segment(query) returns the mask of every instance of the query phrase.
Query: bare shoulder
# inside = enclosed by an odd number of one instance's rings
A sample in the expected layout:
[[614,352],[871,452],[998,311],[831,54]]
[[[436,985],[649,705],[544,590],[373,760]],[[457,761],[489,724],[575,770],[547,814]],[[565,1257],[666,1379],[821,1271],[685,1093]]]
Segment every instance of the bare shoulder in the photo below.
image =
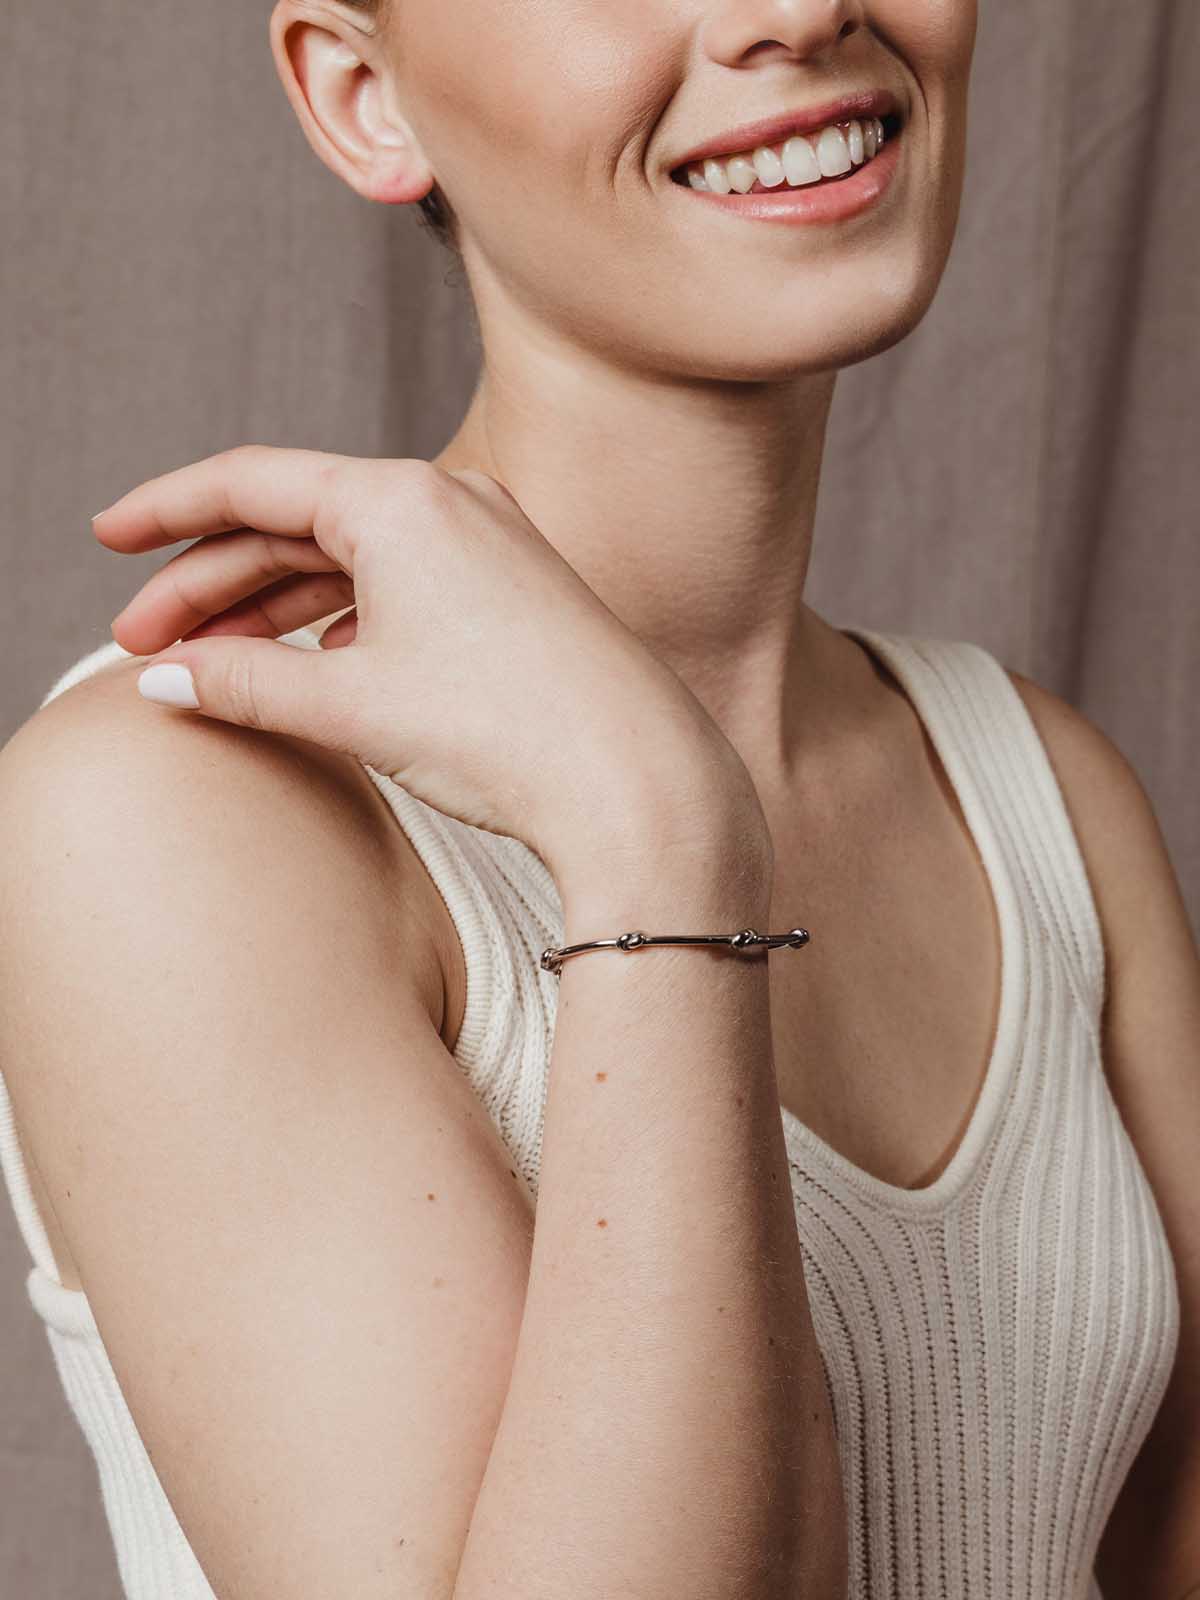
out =
[[1110,737],[1064,699],[1011,669],[1009,673],[1045,746],[1084,858],[1103,935],[1108,980],[1102,1021],[1105,1074],[1161,1199],[1189,1180],[1194,1157],[1194,1142],[1184,1150],[1178,1131],[1187,1128],[1200,1137],[1200,954],[1184,897],[1154,805],[1134,766]]
[[1188,925],[1181,893],[1155,807],[1139,774],[1117,743],[1069,701],[1014,670],[1006,668],[1045,746],[1075,830],[1093,888],[1106,941],[1115,957],[1130,956],[1153,923],[1175,923],[1178,938]]
[[379,812],[350,763],[298,741],[144,703],[125,664],[71,688],[31,716],[0,753],[0,915],[0,1058],[20,1129],[78,1285],[86,1295],[123,1398],[187,1538],[216,1593],[284,1597],[450,1595],[508,1389],[523,1312],[533,1233],[532,1197],[492,1119],[439,1036],[440,973],[419,905],[405,903],[406,868],[397,865],[390,812]]
[[135,687],[145,659],[134,656],[106,664],[35,711],[0,750],[0,816],[24,847],[10,856],[10,871],[44,875],[72,837],[78,841],[71,869],[114,874],[158,860],[182,894],[189,879],[220,869],[250,902],[271,893],[296,917],[335,921],[355,906],[370,921],[381,943],[412,964],[412,975],[439,1028],[445,1012],[446,921],[440,895],[393,814],[360,762],[298,738],[240,727],[147,704]]

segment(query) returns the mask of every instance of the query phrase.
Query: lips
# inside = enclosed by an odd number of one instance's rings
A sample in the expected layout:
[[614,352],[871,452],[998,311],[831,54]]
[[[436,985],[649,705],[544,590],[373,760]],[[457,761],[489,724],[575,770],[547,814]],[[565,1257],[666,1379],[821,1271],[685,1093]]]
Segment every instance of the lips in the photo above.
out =
[[874,115],[884,119],[902,115],[900,98],[888,89],[871,89],[806,108],[801,108],[728,129],[671,160],[670,167],[673,177],[688,165],[712,157],[727,157],[765,145],[779,144],[793,135],[814,132],[830,124]]

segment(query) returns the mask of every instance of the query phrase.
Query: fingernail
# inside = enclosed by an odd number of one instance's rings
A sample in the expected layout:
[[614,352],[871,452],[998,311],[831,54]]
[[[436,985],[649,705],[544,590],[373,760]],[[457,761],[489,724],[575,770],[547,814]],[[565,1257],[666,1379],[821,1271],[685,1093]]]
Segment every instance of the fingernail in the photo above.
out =
[[176,707],[195,709],[199,708],[199,701],[196,695],[192,674],[186,666],[178,663],[164,663],[150,667],[138,676],[137,685],[142,696],[150,701]]
[[90,520],[94,523],[100,516],[105,514],[112,507],[110,506],[95,514],[93,514]]

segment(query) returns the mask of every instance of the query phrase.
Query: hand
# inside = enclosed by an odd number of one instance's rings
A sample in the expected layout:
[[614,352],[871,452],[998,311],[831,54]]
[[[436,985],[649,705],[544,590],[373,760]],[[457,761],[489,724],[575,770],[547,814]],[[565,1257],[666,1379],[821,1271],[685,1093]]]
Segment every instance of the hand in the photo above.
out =
[[[706,810],[757,809],[757,794],[740,758],[683,682],[622,623],[526,517],[514,497],[494,479],[473,469],[449,472],[420,459],[369,459],[252,445],[224,452],[139,484],[96,518],[94,535],[114,552],[139,553],[200,536],[152,575],[112,624],[113,638],[130,652],[188,666],[202,713],[234,724],[291,734],[355,756],[437,809],[472,825],[527,840],[551,867],[598,838],[629,839],[643,817],[687,810],[682,828],[694,827]],[[320,651],[291,648],[277,638],[353,601],[356,608],[325,630]]]

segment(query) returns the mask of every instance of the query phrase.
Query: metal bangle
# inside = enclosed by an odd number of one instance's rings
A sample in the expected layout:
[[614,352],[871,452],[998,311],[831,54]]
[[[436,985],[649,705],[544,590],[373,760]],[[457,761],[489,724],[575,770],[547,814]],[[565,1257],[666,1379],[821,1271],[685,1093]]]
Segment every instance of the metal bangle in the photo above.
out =
[[687,945],[710,944],[724,945],[738,951],[759,947],[768,950],[780,947],[801,948],[811,940],[808,930],[798,927],[778,935],[760,934],[750,927],[731,934],[650,936],[640,931],[631,931],[612,939],[595,940],[556,948],[547,948],[541,953],[540,967],[560,977],[563,960],[580,953],[600,949],[617,949],[628,952],[650,945]]

